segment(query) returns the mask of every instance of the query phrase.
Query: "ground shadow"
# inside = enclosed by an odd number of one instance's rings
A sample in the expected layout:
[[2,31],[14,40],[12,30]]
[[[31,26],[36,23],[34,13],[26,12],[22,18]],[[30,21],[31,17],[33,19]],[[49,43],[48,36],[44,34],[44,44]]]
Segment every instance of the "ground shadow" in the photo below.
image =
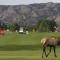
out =
[[0,46],[0,51],[11,51],[24,50],[39,50],[40,49],[40,45],[7,45],[3,46]]

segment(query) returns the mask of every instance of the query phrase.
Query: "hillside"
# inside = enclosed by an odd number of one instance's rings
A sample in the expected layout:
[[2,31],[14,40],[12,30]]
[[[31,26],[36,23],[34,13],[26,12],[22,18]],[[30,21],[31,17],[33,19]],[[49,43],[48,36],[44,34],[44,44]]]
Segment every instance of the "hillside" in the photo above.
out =
[[35,4],[25,5],[0,5],[0,20],[4,21],[5,22],[13,23],[16,22],[22,26],[27,25],[34,25],[40,20],[44,19],[44,17],[48,17],[48,19],[51,19],[49,20],[54,19],[55,19],[58,24],[60,24],[57,22],[60,22],[60,17],[59,19],[60,13],[60,3],[55,3],[50,2],[46,3]]

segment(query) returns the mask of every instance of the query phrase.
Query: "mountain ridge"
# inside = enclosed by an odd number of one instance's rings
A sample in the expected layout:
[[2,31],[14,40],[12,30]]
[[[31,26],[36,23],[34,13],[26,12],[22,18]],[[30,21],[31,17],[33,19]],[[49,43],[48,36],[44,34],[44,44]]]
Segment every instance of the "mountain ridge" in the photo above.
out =
[[[60,19],[59,19],[58,18],[59,18],[60,14],[60,3],[55,3],[50,2],[46,3],[42,3],[36,4],[38,3],[26,5],[0,5],[0,20],[10,23],[15,23],[15,22],[21,25],[21,26],[28,25],[34,25],[40,20],[44,19],[45,17],[49,18],[49,20],[55,19],[56,23],[57,22],[59,22],[60,20]],[[58,19],[59,20],[58,21],[57,20]]]

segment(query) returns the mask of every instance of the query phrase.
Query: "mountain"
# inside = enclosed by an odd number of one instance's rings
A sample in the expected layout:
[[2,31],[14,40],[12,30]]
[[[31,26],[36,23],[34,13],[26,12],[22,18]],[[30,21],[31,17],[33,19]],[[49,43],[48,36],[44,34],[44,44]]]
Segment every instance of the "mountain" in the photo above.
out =
[[59,19],[60,15],[60,3],[55,3],[49,2],[47,3],[34,4],[26,5],[0,5],[0,20],[4,21],[5,22],[11,23],[15,23],[15,22],[21,25],[21,26],[28,25],[34,25],[40,20],[44,19],[46,17],[50,20],[55,19],[55,20],[57,23],[58,24],[60,25],[58,22],[59,22],[60,22],[60,17]]

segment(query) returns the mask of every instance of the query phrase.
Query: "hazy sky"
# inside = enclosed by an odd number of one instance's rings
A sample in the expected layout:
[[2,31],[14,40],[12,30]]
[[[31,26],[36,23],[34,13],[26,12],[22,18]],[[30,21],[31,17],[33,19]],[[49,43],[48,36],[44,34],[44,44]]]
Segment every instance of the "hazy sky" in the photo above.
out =
[[13,5],[24,4],[28,4],[35,3],[39,3],[52,2],[60,2],[60,0],[0,0],[0,5]]

